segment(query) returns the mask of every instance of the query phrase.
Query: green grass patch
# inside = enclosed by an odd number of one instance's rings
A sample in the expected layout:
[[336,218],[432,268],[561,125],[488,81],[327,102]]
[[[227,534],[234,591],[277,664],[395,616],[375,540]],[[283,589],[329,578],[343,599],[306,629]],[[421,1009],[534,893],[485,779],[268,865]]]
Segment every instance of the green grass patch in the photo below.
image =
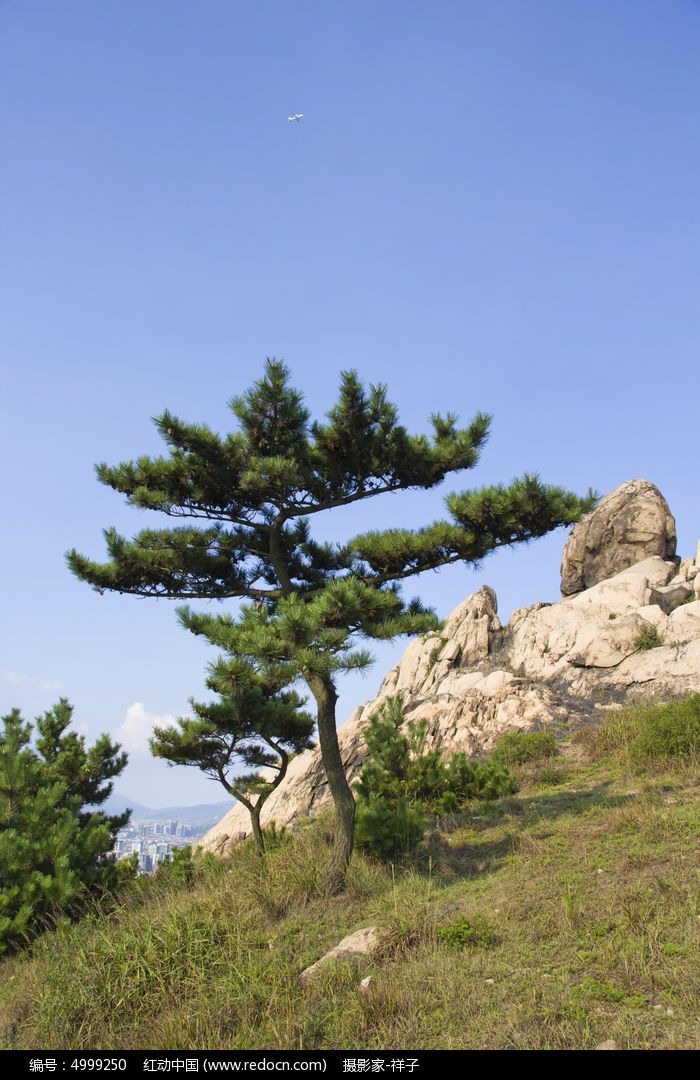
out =
[[490,756],[491,761],[504,766],[511,766],[549,759],[555,756],[557,752],[557,743],[554,733],[547,731],[535,731],[531,732],[509,732],[499,737],[495,744]]
[[674,764],[697,764],[700,760],[700,693],[687,698],[674,700],[664,703],[650,703],[610,712],[599,726],[579,732],[577,738],[595,754],[607,755],[617,761],[638,767],[659,770]]
[[470,919],[463,915],[458,916],[446,925],[438,927],[436,931],[436,938],[450,949],[455,950],[463,949],[467,947],[478,947],[485,948],[494,946],[497,942],[497,935],[484,916],[477,914]]

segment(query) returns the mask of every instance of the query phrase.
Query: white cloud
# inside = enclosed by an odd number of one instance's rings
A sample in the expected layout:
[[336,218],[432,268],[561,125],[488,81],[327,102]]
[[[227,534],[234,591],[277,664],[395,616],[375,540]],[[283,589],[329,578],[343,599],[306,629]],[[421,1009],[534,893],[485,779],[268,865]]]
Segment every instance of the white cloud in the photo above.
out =
[[26,685],[29,680],[28,676],[24,673],[2,668],[0,671],[0,677],[5,682],[15,685]]
[[56,692],[61,690],[61,684],[57,682],[36,679],[31,677],[26,673],[8,669],[0,669],[0,680],[13,686],[18,687],[25,687],[46,692]]
[[115,737],[125,751],[134,758],[150,758],[149,740],[152,735],[154,726],[168,726],[176,724],[176,718],[168,714],[158,715],[148,712],[143,702],[135,702],[128,707],[124,721],[115,733]]

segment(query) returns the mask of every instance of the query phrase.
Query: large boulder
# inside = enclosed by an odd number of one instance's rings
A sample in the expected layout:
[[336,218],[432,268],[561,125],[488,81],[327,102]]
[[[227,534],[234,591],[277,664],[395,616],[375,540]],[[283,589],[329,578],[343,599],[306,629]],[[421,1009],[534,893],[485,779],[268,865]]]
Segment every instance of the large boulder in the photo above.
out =
[[651,556],[658,556],[663,560],[673,559],[676,553],[676,533],[675,522],[668,505],[660,491],[650,481],[634,480],[624,484],[606,496],[593,511],[574,527],[564,548],[561,567],[561,593],[564,598],[579,593]]

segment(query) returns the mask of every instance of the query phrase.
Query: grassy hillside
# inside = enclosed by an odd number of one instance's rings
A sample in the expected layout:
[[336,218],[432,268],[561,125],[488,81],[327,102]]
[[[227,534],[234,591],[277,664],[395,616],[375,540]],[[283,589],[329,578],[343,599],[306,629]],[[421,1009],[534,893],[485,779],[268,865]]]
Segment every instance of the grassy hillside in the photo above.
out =
[[[0,961],[0,1048],[41,1050],[196,1049],[586,1049],[613,1038],[625,1049],[700,1049],[699,742],[660,744],[641,713],[614,714],[598,729],[587,729],[559,743],[556,757],[539,757],[513,766],[521,786],[518,794],[458,816],[431,832],[416,862],[405,868],[386,867],[356,854],[344,896],[328,901],[321,892],[327,825],[315,820],[277,843],[262,863],[246,843],[227,864],[203,863],[190,882],[140,879],[138,893],[122,900],[117,911],[59,927],[28,951]],[[302,987],[297,975],[349,932],[370,925],[386,928],[379,951],[363,970],[336,964]],[[368,973],[372,978],[366,991],[358,984]],[[646,747],[639,731],[649,730]]]

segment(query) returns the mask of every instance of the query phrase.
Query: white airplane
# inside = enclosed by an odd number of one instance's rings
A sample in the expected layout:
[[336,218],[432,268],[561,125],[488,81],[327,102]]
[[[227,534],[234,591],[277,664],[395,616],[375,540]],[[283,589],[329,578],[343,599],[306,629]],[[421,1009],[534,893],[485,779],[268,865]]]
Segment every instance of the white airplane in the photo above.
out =
[[299,122],[303,116],[305,114],[296,114],[292,115],[288,115],[288,121],[295,121]]

